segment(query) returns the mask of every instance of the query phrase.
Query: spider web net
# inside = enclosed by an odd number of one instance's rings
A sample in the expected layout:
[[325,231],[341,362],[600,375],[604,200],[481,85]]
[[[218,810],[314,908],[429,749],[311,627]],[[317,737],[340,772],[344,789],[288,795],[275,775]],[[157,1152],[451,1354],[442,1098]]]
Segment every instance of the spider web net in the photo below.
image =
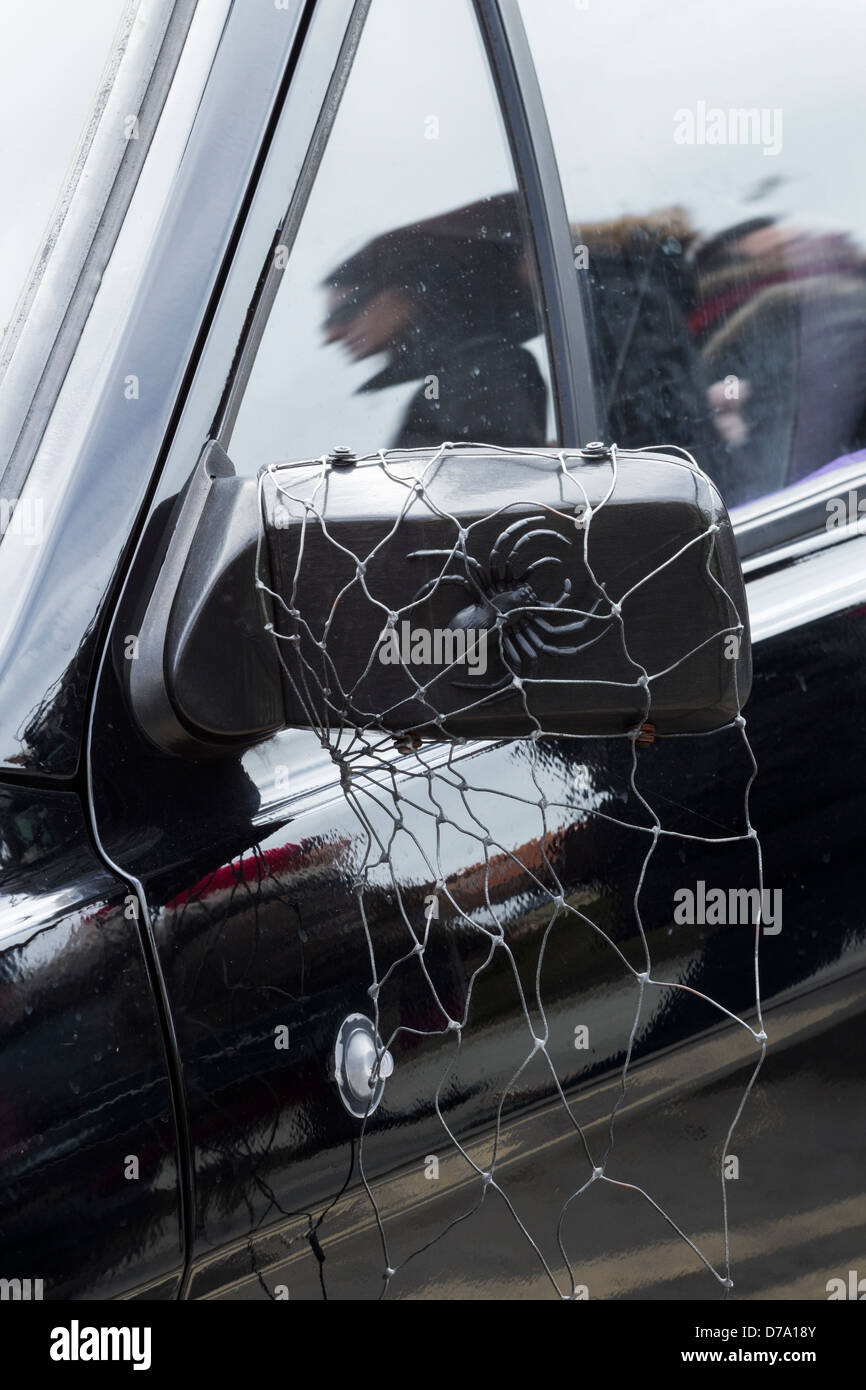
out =
[[[647,451],[606,449],[606,487],[593,505],[581,476],[582,451],[514,449],[444,443],[414,473],[396,467],[406,451],[383,449],[356,462],[381,470],[405,492],[405,500],[386,535],[357,555],[329,528],[325,498],[334,463],[323,455],[301,488],[291,465],[273,464],[259,473],[260,528],[255,571],[265,629],[273,639],[286,684],[339,772],[343,794],[358,823],[360,851],[353,889],[370,968],[369,1001],[377,1038],[369,1101],[359,1122],[358,1167],[382,1243],[384,1296],[401,1271],[497,1194],[560,1299],[585,1297],[577,1258],[564,1239],[568,1212],[602,1184],[632,1191],[648,1204],[685,1245],[726,1297],[733,1286],[726,1169],[732,1138],[764,1060],[767,1039],[761,1011],[759,953],[764,888],[761,844],[750,818],[750,794],[758,770],[743,717],[735,659],[736,714],[719,729],[673,738],[709,738],[737,730],[745,757],[741,824],[735,834],[697,835],[667,827],[641,782],[642,749],[652,736],[653,682],[695,654],[694,645],[657,672],[631,654],[623,601],[695,545],[702,548],[706,580],[720,591],[729,609],[729,622],[701,644],[745,631],[742,616],[712,567],[719,526],[712,524],[634,581],[615,601],[591,563],[592,531],[600,512],[616,498],[620,459]],[[545,513],[578,528],[593,594],[585,609],[566,588],[555,602],[541,605],[534,593],[494,623],[500,677],[467,706],[501,700],[504,686],[521,700],[529,731],[521,737],[528,774],[517,786],[472,782],[468,739],[445,735],[443,715],[428,700],[430,687],[400,658],[404,674],[430,714],[403,733],[382,727],[382,710],[360,715],[354,697],[389,632],[420,603],[418,593],[395,611],[368,588],[368,568],[420,499],[454,527],[454,548],[435,552],[438,576],[421,597],[449,581],[456,556],[472,586],[480,582],[468,553],[473,526],[442,510],[434,489],[438,463],[460,449],[481,449],[493,455],[555,458],[575,503],[562,511],[519,496],[500,509],[505,525],[517,514],[542,524]],[[654,990],[686,993],[747,1034],[754,1045],[754,1065],[723,1135],[719,1166],[722,1260],[712,1261],[670,1210],[640,1183],[608,1174],[647,995]],[[657,975],[640,903],[660,844],[667,839],[752,847],[760,905],[749,938],[749,972],[754,978],[754,1004],[745,1018],[699,988]],[[394,1253],[388,1214],[366,1169],[365,1152],[389,1056],[402,1037],[451,1037],[454,1045],[429,1101],[446,1143],[468,1164],[476,1190],[467,1208],[401,1258]],[[627,747],[624,799],[639,812],[634,820],[618,817],[578,792],[551,796],[543,761],[548,734],[533,711],[534,655],[584,626],[615,635],[642,715],[631,727],[617,734],[556,733],[557,741],[619,737]],[[564,923],[575,931],[594,934],[635,988],[631,1027],[623,1037],[617,1091],[599,1142],[590,1143],[551,1052],[542,976],[551,931]],[[533,1231],[499,1173],[506,1105],[536,1057],[548,1068],[550,1098],[559,1105],[575,1141],[573,1188],[560,1206],[554,1234],[562,1265],[550,1258],[550,1232]],[[448,1090],[473,1023],[473,1001],[479,980],[501,954],[507,959],[520,1004],[516,1025],[524,1031],[523,1057],[501,1091],[491,1121],[487,1162],[449,1117]],[[637,880],[630,904],[639,958],[632,961],[607,929],[565,891],[550,847],[562,824],[592,816],[633,834],[639,846]],[[347,685],[330,646],[332,620],[349,587],[381,614],[381,628],[356,683]],[[351,563],[354,575],[334,595],[324,627],[314,631],[297,604],[312,530]],[[504,861],[524,873],[544,907],[535,915],[537,948],[532,989],[526,988],[516,959],[513,932],[494,882]],[[482,961],[466,974],[462,1011],[451,1012],[426,958],[444,917],[481,943]],[[268,527],[265,489],[302,515],[291,592],[277,592],[263,561]],[[382,999],[400,969],[417,960],[435,1023],[427,1030],[399,1023],[387,1032],[382,1027]],[[368,899],[385,885],[391,893],[405,936],[405,951],[383,960]],[[512,824],[540,815],[541,832],[528,854],[491,833],[491,797],[515,812]],[[481,880],[468,892],[466,874],[449,875],[442,841],[450,830],[478,845]],[[421,921],[407,891],[404,845],[410,842],[429,888]],[[513,640],[515,623],[544,609],[545,627],[532,629],[531,651]],[[708,481],[691,455],[675,446],[653,446],[680,455],[697,479]],[[592,685],[607,683],[593,672]],[[622,678],[608,682],[621,692]]]

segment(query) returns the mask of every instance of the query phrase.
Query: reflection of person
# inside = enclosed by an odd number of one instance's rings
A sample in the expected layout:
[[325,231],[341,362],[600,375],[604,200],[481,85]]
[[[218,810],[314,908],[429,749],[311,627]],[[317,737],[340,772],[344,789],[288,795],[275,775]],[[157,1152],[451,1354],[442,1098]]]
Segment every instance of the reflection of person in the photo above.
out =
[[392,446],[411,447],[454,439],[486,439],[517,445],[544,444],[547,408],[546,387],[534,355],[523,345],[541,332],[525,250],[518,195],[506,193],[376,237],[326,278],[329,310],[325,325],[326,342],[339,343],[355,361],[385,352],[386,365],[360,388],[363,392],[417,379],[422,382],[410,401]]
[[728,229],[698,249],[699,301],[688,322],[712,383],[710,391],[718,428],[730,445],[728,500],[733,504],[795,482],[864,441],[866,393],[866,261],[844,235],[812,235],[762,217]]
[[697,284],[688,253],[697,236],[681,208],[675,208],[572,228],[574,243],[585,247],[591,317],[590,332],[603,395],[600,428],[604,438],[632,448],[664,443],[681,445],[692,451],[711,475],[725,449],[714,425],[708,394],[709,385],[700,355],[687,330],[687,319],[694,306]]
[[576,243],[586,247],[591,309],[590,332],[603,393],[603,435],[629,447],[666,442],[690,448],[733,505],[793,483],[866,441],[866,261],[845,235],[810,235],[765,216],[735,225],[702,243],[681,209],[673,208],[572,229]]
[[[666,443],[688,447],[721,488],[730,506],[784,487],[866,443],[866,260],[845,235],[810,235],[766,217],[751,219],[702,242],[681,208],[670,209],[573,228],[574,244],[586,247],[589,327],[599,394],[601,434],[627,448]],[[340,344],[356,362],[382,352],[386,364],[360,390],[377,390],[399,382],[418,381],[393,444],[408,447],[464,438],[528,445],[545,443],[546,388],[536,360],[525,344],[541,331],[518,195],[509,193],[377,236],[327,277],[326,341]]]

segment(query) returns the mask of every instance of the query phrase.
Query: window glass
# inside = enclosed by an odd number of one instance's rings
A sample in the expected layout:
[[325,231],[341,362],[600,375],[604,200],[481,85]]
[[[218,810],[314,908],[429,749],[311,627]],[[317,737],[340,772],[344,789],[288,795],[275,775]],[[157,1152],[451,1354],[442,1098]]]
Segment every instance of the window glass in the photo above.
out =
[[574,236],[575,264],[587,292],[605,437],[628,447],[664,442],[686,445],[718,483],[730,505],[762,497],[863,455],[866,470],[866,192],[859,150],[864,114],[861,54],[866,50],[866,9],[859,0],[831,0],[817,9],[809,0],[731,0],[723,6],[671,0],[660,6],[641,0],[522,0],[522,12],[544,95]]
[[288,256],[227,448],[238,470],[249,472],[275,460],[316,456],[341,443],[359,452],[463,439],[522,445],[556,442],[548,365],[522,203],[486,58],[469,0],[373,0],[349,79],[295,242]]
[[88,0],[86,5],[70,5],[67,0],[6,0],[3,9],[3,41],[0,50],[0,127],[7,137],[0,141],[0,184],[7,194],[0,229],[0,326],[6,336],[16,304],[68,174],[107,64],[120,35],[118,26],[125,15],[127,28],[136,9],[124,0]]

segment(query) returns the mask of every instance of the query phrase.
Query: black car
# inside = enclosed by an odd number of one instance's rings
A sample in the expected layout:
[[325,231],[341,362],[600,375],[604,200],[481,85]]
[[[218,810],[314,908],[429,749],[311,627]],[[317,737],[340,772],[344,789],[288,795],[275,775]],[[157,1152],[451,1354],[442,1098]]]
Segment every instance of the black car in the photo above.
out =
[[128,8],[51,232],[5,333],[0,364],[0,1298],[5,1299],[829,1299],[866,1297],[863,1183],[864,916],[861,893],[866,665],[866,203],[856,155],[863,7],[724,5],[571,4],[569,0],[214,0]]

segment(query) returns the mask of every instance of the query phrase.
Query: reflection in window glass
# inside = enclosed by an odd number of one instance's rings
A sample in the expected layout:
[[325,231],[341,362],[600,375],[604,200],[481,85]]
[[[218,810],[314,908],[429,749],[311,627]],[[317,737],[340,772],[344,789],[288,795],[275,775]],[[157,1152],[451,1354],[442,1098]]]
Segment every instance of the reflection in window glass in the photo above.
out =
[[6,1],[3,14],[3,41],[0,50],[0,127],[6,135],[0,143],[0,185],[6,194],[0,228],[0,329],[5,334],[70,168],[93,105],[107,61],[111,55],[119,22],[132,9],[125,0],[87,0],[87,4],[69,5],[68,0]]
[[860,56],[866,46],[866,10],[858,0],[830,0],[818,9],[808,0],[737,0],[696,10],[693,0],[671,0],[663,6],[632,0],[577,6],[569,0],[522,0],[522,11],[544,94],[575,240],[576,262],[588,293],[605,436],[629,447],[668,441],[689,447],[718,482],[730,505],[763,496],[843,463],[866,444],[866,187],[860,173],[858,139],[863,127],[864,103]]
[[491,78],[469,0],[373,0],[344,96],[252,368],[228,448],[236,467],[246,472],[282,458],[318,456],[339,443],[364,453],[382,447],[435,444],[447,439],[469,439],[516,445],[555,442],[548,366],[520,197]]

